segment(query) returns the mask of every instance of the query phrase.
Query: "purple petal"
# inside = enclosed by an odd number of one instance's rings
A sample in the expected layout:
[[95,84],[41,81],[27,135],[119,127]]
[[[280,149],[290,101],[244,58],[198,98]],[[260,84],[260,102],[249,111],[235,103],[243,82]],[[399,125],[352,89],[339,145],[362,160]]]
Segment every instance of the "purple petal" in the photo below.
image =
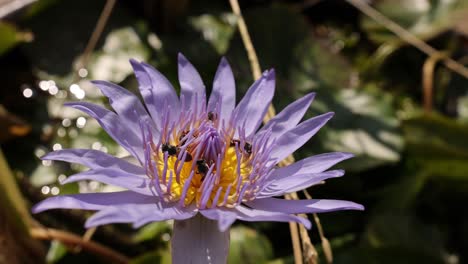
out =
[[169,113],[171,117],[170,121],[174,121],[178,115],[180,107],[180,103],[176,92],[171,84],[166,77],[149,64],[143,63],[139,63],[134,60],[129,61],[132,65],[139,83],[139,88],[146,105],[158,128],[162,127],[162,123],[164,111],[160,110],[163,105],[172,109]]
[[256,131],[260,125],[265,115],[273,97],[275,88],[275,70],[271,70],[264,73],[262,77],[253,84],[249,89],[246,94],[237,106],[235,110],[236,124],[241,127],[244,127],[246,136],[248,137]]
[[118,158],[97,150],[85,149],[65,149],[48,153],[40,158],[46,160],[56,160],[80,164],[92,169],[106,168],[117,169],[130,173],[143,176],[146,175],[145,170],[140,167],[130,163],[122,159]]
[[158,202],[152,202],[154,203],[138,204],[129,204],[118,206],[108,207],[96,213],[88,219],[85,225],[87,228],[100,225],[115,223],[133,223],[135,228],[147,223],[142,219],[154,219],[148,221],[162,221],[176,218],[180,218],[184,219],[193,216],[194,213],[167,206],[167,204]]
[[227,60],[223,57],[218,67],[216,74],[214,78],[213,89],[210,96],[207,109],[209,111],[214,111],[216,107],[216,104],[220,103],[221,112],[220,116],[221,120],[229,120],[233,110],[234,110],[236,97],[235,86],[235,82],[232,70]]
[[178,74],[179,80],[181,87],[181,94],[185,101],[185,109],[183,110],[192,111],[197,110],[199,114],[202,104],[198,102],[199,109],[192,109],[194,102],[192,101],[195,97],[200,102],[205,102],[206,104],[205,86],[198,72],[192,64],[180,53],[178,55]]
[[201,210],[200,213],[205,217],[209,219],[218,221],[218,227],[221,232],[228,230],[230,226],[234,223],[237,217],[236,213],[229,209],[226,209],[217,208],[213,209]]
[[182,221],[175,221],[174,223],[173,234],[171,242],[171,247],[172,263],[180,264],[181,263],[205,263],[209,264],[216,263],[227,263],[227,259],[229,252],[229,231],[220,232],[217,227],[217,223],[200,215],[196,215],[195,217]]
[[307,229],[311,229],[311,223],[309,220],[299,216],[287,214],[279,212],[275,212],[255,209],[253,209],[241,206],[237,206],[234,210],[236,211],[237,215],[237,219],[245,221],[253,222],[260,221],[265,221],[288,222],[296,222],[304,225]]
[[245,203],[250,207],[261,210],[274,211],[291,214],[308,213],[319,213],[343,210],[364,210],[363,206],[354,202],[338,200],[313,199],[309,200],[290,200],[274,198],[267,198],[263,199],[258,199]]
[[310,93],[305,96],[297,100],[289,105],[267,123],[256,135],[260,135],[261,133],[270,129],[272,133],[270,137],[272,139],[276,139],[287,131],[295,127],[301,120],[315,97],[315,93]]
[[113,112],[94,104],[89,103],[85,102],[70,102],[63,105],[69,106],[84,112],[86,113],[98,121],[100,125],[117,143],[123,147],[133,155],[140,160],[144,160],[144,156],[142,148],[143,144],[141,137],[132,130],[130,130],[128,126],[124,124],[117,114]]
[[275,146],[271,154],[271,158],[275,163],[279,162],[291,154],[303,145],[324,125],[332,117],[334,113],[330,112],[307,120],[299,124],[299,125],[280,136],[276,141]]
[[98,87],[105,96],[109,98],[109,102],[112,107],[116,112],[123,123],[123,125],[127,126],[134,131],[135,134],[139,137],[141,137],[141,122],[148,125],[152,128],[153,136],[159,137],[158,136],[159,131],[156,129],[152,120],[138,98],[134,94],[118,85],[109,82],[103,81],[92,81],[92,83]]
[[152,210],[150,213],[135,220],[133,225],[136,229],[150,222],[161,221],[172,219],[177,220],[184,220],[193,217],[197,212],[194,205],[187,207],[179,207],[178,204],[174,204],[172,207],[162,208],[163,209],[158,211]]
[[305,189],[322,181],[327,179],[332,178],[340,177],[344,175],[344,170],[333,170],[325,172],[313,174],[299,174],[281,179],[282,180],[273,181],[266,183],[265,187],[257,194],[256,198],[261,198],[275,196],[280,196],[285,194],[294,192]]
[[317,155],[303,159],[285,167],[278,168],[273,171],[268,177],[268,181],[272,181],[284,179],[289,179],[295,175],[306,174],[320,173],[326,170],[343,160],[348,159],[354,156],[352,153],[337,152],[328,153]]
[[123,192],[101,193],[92,193],[68,195],[57,196],[46,199],[35,205],[32,209],[32,213],[37,213],[52,209],[70,209],[93,210],[100,210],[112,206],[127,204],[134,204],[149,203],[153,201],[158,201],[158,197],[152,197],[129,191],[121,191]]
[[154,196],[155,194],[151,189],[152,184],[150,179],[145,176],[139,176],[123,171],[116,169],[102,168],[100,169],[96,169],[90,170],[76,174],[70,176],[65,180],[61,183],[64,184],[85,180],[93,180],[107,184],[118,186],[138,193],[150,196]]

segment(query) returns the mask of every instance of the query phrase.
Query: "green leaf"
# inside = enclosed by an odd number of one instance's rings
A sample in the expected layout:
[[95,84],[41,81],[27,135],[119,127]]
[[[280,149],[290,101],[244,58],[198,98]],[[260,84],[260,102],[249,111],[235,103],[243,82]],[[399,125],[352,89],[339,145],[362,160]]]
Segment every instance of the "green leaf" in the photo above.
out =
[[247,263],[245,264],[254,263],[265,263],[272,258],[273,254],[272,247],[268,239],[263,235],[259,233],[255,230],[247,227],[239,226],[231,229],[231,235],[230,250],[228,259],[228,263],[234,264],[239,263]]
[[133,28],[129,27],[125,27],[111,32],[107,37],[101,51],[94,53],[89,65],[89,71],[91,79],[107,80],[113,82],[120,83],[129,75],[133,73],[132,68],[128,60],[132,58],[141,61],[147,60],[149,56],[149,49],[142,42],[140,38]]
[[169,250],[165,250],[163,251],[159,251],[147,253],[137,257],[130,261],[130,264],[152,264],[156,263],[163,264],[170,264],[171,262],[171,256]]
[[[384,15],[420,38],[426,40],[441,33],[442,32],[451,28],[458,23],[461,23],[468,10],[468,2],[463,0],[443,1],[398,0],[383,0],[376,3],[375,8]],[[401,43],[404,42],[380,24],[366,16],[362,19],[361,24],[365,31],[368,32],[369,38],[378,43],[381,43],[397,41]]]
[[190,21],[191,25],[198,31],[202,33],[204,39],[212,45],[216,50],[220,54],[224,54],[229,47],[230,41],[235,31],[236,27],[236,18],[233,14],[229,13],[224,13],[217,16],[208,14],[204,14],[200,16],[191,18]]
[[51,243],[49,250],[46,256],[46,259],[47,263],[56,263],[61,259],[67,254],[67,249],[65,245],[57,240],[53,240]]
[[0,22],[0,55],[1,55],[8,51],[12,48],[19,43],[23,42],[27,42],[32,40],[32,34],[29,32],[21,32],[17,30],[14,26],[5,22]]
[[390,163],[395,163],[399,161],[404,142],[399,127],[399,123],[395,116],[395,111],[393,108],[393,97],[389,94],[384,93],[371,86],[361,90],[353,89],[341,90],[334,94],[330,94],[323,90],[324,93],[319,93],[316,100],[312,106],[318,114],[328,111],[335,111],[335,116],[323,130],[324,132],[318,134],[319,140],[323,144],[323,148],[327,151],[340,151],[351,152],[357,156],[350,161],[343,163],[347,169],[359,171]]
[[138,231],[133,238],[134,241],[138,243],[141,242],[154,239],[156,238],[165,232],[169,231],[171,227],[171,225],[167,222],[155,222],[150,224],[149,224],[138,230]]

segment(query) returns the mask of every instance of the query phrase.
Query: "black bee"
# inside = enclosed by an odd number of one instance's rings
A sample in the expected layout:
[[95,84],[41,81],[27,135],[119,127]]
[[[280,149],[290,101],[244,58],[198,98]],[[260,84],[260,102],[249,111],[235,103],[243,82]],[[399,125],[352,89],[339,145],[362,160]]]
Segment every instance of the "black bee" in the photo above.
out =
[[250,143],[246,142],[244,145],[244,148],[245,152],[249,154],[249,156],[252,152],[252,145]]
[[208,111],[208,120],[212,121],[216,121],[214,120],[218,117],[217,116],[215,113],[210,111],[209,113]]
[[[167,152],[169,156],[178,156],[180,152],[180,147],[174,146],[167,143],[163,143],[165,144],[162,144],[162,150],[163,152]],[[191,161],[192,160],[192,156],[187,152],[185,160],[185,162]]]
[[230,146],[233,147],[236,145],[237,142],[237,145],[240,145],[240,141],[237,139],[232,139],[230,142]]
[[198,172],[196,173],[202,174],[204,176],[208,171],[209,170],[208,165],[205,160],[201,159],[196,161],[197,167]]
[[[252,152],[252,145],[250,143],[246,142],[245,141],[244,147],[244,151],[248,154],[250,155]],[[238,145],[240,145],[240,140],[236,139],[232,139],[230,142],[230,146],[233,147],[237,144]]]
[[162,144],[162,151],[164,152],[168,152],[169,156],[175,156],[178,152],[178,148],[175,146],[171,145],[167,143],[163,143],[165,144]]

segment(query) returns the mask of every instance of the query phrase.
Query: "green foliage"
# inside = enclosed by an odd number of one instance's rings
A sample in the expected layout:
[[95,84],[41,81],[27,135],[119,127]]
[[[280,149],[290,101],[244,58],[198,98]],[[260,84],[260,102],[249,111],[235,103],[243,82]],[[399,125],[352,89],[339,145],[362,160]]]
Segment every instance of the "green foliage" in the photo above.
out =
[[[325,1],[309,6],[271,1],[241,1],[244,16],[263,70],[274,67],[278,75],[274,104],[278,112],[287,105],[307,93],[316,92],[316,97],[306,118],[329,111],[335,112],[334,118],[307,144],[296,153],[297,159],[324,152],[341,151],[354,153],[356,157],[337,166],[347,169],[347,176],[310,189],[314,198],[346,199],[362,203],[367,207],[365,213],[345,212],[320,215],[325,232],[333,248],[335,263],[453,263],[454,259],[464,264],[468,258],[468,219],[463,203],[468,197],[468,81],[441,67],[435,67],[433,113],[422,114],[421,68],[426,57],[375,21],[359,13],[342,15],[341,8],[349,12],[346,1]],[[178,52],[184,53],[199,70],[209,92],[220,56],[226,56],[233,68],[240,99],[252,82],[249,62],[232,13],[226,3],[207,1],[182,2],[162,19],[154,17],[154,6],[166,10],[171,6],[168,1],[124,1],[117,4],[85,68],[86,74],[77,75],[77,63],[106,1],[67,1],[43,0],[36,3],[8,23],[0,22],[0,69],[5,73],[0,78],[4,86],[0,104],[29,123],[32,129],[28,137],[1,142],[8,161],[17,175],[26,175],[20,191],[14,183],[14,177],[1,168],[0,188],[9,199],[2,199],[1,207],[8,211],[18,225],[23,226],[29,214],[21,193],[33,204],[47,196],[84,192],[115,191],[116,187],[90,181],[61,186],[60,181],[71,174],[85,170],[83,166],[70,165],[60,162],[41,162],[38,158],[53,148],[93,148],[121,157],[128,156],[92,119],[77,111],[62,106],[65,101],[87,100],[108,107],[107,101],[98,90],[89,83],[89,79],[103,79],[118,83],[136,93],[139,89],[127,59],[134,58],[155,65],[178,88],[176,58]],[[467,1],[373,0],[379,11],[420,38],[462,62],[466,62],[466,25],[461,22],[468,12]],[[274,223],[249,224],[232,227],[229,263],[294,263],[287,226]],[[172,226],[169,222],[151,223],[135,231],[124,224],[101,227],[93,238],[132,258],[132,263],[170,263],[169,239]],[[74,212],[43,213],[36,219],[45,225],[81,232],[83,223],[90,214]],[[51,263],[107,263],[90,253],[66,254],[65,246],[54,240],[50,245],[46,260]],[[313,228],[309,233],[324,263],[317,230]],[[34,90],[31,99],[21,95],[26,86]],[[166,21],[178,21],[173,25],[167,25]]]

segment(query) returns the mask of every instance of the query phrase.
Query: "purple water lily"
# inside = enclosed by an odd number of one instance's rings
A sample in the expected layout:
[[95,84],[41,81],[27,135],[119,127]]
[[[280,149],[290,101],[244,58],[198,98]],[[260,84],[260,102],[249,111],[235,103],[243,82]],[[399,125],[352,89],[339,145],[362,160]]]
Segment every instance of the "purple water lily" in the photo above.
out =
[[82,111],[96,119],[112,138],[137,159],[137,164],[95,150],[83,149],[69,149],[52,152],[41,158],[47,160],[57,160],[81,164],[91,169],[68,177],[64,183],[86,180],[94,180],[128,189],[120,192],[66,195],[49,198],[36,205],[33,209],[35,213],[57,208],[92,210],[99,211],[87,220],[86,227],[115,223],[132,223],[135,228],[154,221],[176,220],[174,231],[185,229],[185,235],[173,235],[183,244],[194,231],[209,222],[217,224],[217,232],[222,236],[235,220],[260,221],[298,222],[310,229],[311,221],[293,214],[326,212],[340,210],[362,210],[364,206],[348,201],[315,199],[309,200],[286,200],[275,197],[307,188],[329,178],[339,177],[345,173],[341,170],[327,170],[334,165],[353,156],[347,153],[330,153],[313,156],[279,169],[276,165],[308,141],[334,114],[328,113],[300,122],[314,97],[313,92],[292,103],[261,128],[262,120],[273,97],[275,86],[275,70],[266,71],[249,89],[244,97],[236,106],[234,76],[228,63],[223,57],[216,73],[211,94],[207,102],[205,88],[199,73],[183,55],[178,56],[178,70],[181,89],[180,97],[166,78],[150,65],[131,60],[145,105],[133,94],[118,85],[102,81],[93,82],[109,100],[114,112],[88,102],[74,102],[65,104]]

